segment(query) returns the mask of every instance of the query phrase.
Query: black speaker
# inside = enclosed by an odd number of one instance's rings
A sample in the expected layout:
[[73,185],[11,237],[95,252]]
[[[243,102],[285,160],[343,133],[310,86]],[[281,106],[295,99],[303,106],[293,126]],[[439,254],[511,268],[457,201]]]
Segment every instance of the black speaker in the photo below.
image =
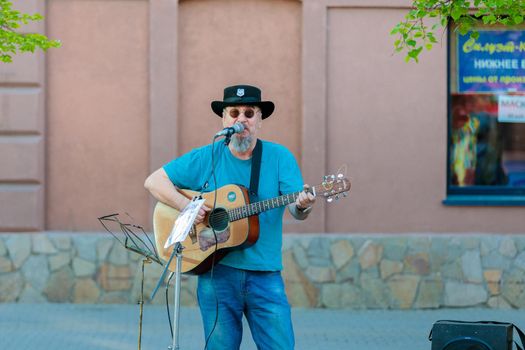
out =
[[432,350],[512,350],[512,344],[513,324],[509,323],[475,322],[449,321],[439,321],[434,324],[431,332]]

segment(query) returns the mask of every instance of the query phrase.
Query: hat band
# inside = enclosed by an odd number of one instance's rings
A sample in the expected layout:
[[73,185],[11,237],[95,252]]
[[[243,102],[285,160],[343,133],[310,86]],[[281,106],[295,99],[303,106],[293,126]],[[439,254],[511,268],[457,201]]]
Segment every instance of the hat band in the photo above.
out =
[[247,97],[243,98],[239,97],[231,97],[224,99],[223,103],[238,103],[242,102],[251,103],[259,103],[261,102],[260,99],[255,98],[251,97]]

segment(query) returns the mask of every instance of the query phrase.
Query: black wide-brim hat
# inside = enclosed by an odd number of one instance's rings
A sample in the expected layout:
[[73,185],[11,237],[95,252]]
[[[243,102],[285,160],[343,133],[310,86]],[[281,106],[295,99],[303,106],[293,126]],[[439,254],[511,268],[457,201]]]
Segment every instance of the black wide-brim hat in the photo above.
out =
[[222,117],[224,107],[233,106],[245,105],[252,106],[257,106],[261,109],[262,115],[262,119],[269,117],[273,112],[275,108],[274,103],[270,101],[261,101],[261,90],[256,87],[248,85],[237,85],[233,86],[227,87],[224,90],[224,96],[223,101],[215,101],[211,102],[211,107],[215,114]]

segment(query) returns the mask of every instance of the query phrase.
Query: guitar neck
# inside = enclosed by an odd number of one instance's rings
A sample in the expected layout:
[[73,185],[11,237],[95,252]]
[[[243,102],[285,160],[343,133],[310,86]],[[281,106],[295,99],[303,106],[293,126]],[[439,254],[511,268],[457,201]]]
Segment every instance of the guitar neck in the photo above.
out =
[[[269,199],[247,204],[247,205],[228,210],[229,221],[231,222],[243,219],[260,213],[269,210],[287,205],[295,202],[301,191],[296,192]],[[330,200],[333,195],[337,200],[339,194],[349,191],[350,187],[350,181],[341,175],[336,178],[334,175],[324,177],[325,181],[321,184],[309,187],[306,191],[316,196],[322,196]]]
[[269,199],[256,202],[240,207],[228,210],[228,213],[230,222],[240,220],[250,216],[256,215],[262,212],[280,207],[285,206],[295,201],[301,192],[292,193]]

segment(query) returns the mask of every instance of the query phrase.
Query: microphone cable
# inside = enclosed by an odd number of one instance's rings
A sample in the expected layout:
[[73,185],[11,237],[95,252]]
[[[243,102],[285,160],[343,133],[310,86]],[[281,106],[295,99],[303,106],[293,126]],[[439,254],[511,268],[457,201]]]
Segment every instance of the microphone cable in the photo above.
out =
[[168,293],[169,287],[171,280],[175,274],[174,272],[171,272],[168,278],[165,289],[165,296],[166,304],[167,316],[169,324],[170,331],[172,340],[173,340],[173,329],[170,312],[169,308]]

